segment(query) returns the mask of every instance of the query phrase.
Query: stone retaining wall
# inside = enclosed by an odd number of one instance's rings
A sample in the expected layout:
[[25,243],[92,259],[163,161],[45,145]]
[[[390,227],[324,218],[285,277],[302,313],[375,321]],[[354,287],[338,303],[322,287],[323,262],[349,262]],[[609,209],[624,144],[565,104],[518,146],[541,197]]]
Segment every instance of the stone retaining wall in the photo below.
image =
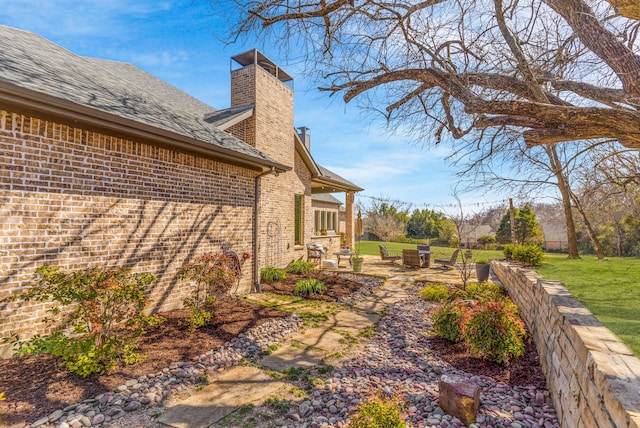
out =
[[534,272],[503,262],[491,261],[492,270],[518,306],[536,345],[551,394],[563,427],[589,427],[640,428],[640,360],[571,295],[561,282],[543,280]]

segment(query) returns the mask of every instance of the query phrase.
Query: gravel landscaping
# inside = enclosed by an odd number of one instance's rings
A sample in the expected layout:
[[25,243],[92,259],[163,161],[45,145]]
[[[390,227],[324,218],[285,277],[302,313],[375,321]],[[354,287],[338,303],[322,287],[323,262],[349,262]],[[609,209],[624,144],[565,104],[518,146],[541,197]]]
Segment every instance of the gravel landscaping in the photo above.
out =
[[[342,357],[329,359],[334,369],[314,368],[307,374],[314,379],[311,388],[301,380],[291,381],[292,387],[278,397],[282,405],[246,406],[218,426],[293,427],[346,427],[349,415],[362,400],[379,391],[387,395],[399,395],[407,404],[405,419],[412,427],[465,427],[461,421],[445,413],[438,405],[438,381],[443,374],[456,375],[481,386],[481,407],[474,427],[550,428],[560,426],[538,367],[528,367],[531,376],[523,380],[523,375],[516,376],[519,382],[510,382],[503,376],[494,376],[485,363],[477,361],[472,371],[460,370],[439,355],[444,353],[442,344],[430,336],[430,313],[435,306],[415,296],[388,307],[372,335],[347,351]],[[276,318],[241,333],[220,347],[185,361],[173,363],[163,369],[126,381],[113,391],[101,393],[80,403],[66,406],[32,422],[32,427],[79,428],[85,426],[100,426],[116,428],[141,426],[150,428],[161,427],[154,421],[165,406],[175,402],[193,391],[205,382],[215,380],[216,376],[228,366],[253,362],[259,364],[260,353],[271,345],[282,342],[285,336],[301,327],[301,319],[294,315],[283,318]],[[356,292],[337,300],[354,301],[369,295],[381,281],[375,278],[349,275],[348,279],[359,282],[363,287]],[[535,351],[528,347],[527,355],[535,357]],[[305,387],[308,394],[299,394]],[[532,365],[530,358],[525,364]]]

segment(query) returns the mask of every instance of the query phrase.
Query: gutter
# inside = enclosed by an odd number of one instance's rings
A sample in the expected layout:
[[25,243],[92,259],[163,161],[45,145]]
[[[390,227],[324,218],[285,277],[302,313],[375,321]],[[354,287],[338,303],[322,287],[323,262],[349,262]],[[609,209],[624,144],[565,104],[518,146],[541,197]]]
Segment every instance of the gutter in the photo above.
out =
[[260,248],[259,244],[260,212],[261,188],[261,178],[268,174],[278,175],[278,171],[272,167],[272,169],[261,173],[256,176],[255,181],[254,214],[253,237],[253,269],[254,291],[258,293],[262,293],[260,281],[259,262],[259,252]]

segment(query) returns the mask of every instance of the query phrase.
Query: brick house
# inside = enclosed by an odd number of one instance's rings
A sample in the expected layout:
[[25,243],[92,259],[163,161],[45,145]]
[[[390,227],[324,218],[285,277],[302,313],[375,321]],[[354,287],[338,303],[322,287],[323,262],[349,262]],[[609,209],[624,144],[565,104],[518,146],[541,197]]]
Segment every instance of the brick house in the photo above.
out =
[[[234,292],[246,293],[259,287],[259,268],[267,266],[284,266],[292,260],[306,257],[306,243],[320,242],[337,252],[342,231],[348,244],[353,242],[353,194],[363,189],[315,163],[311,154],[307,128],[294,128],[293,91],[287,84],[292,78],[257,50],[232,57],[236,68],[231,70],[231,107],[219,111],[130,64],[78,56],[33,33],[0,25],[0,154],[0,300],[33,282],[35,268],[50,263],[69,269],[97,266],[127,266],[136,271],[153,273],[159,278],[149,296],[149,311],[178,308],[191,286],[177,277],[179,266],[204,252],[232,251],[250,256],[243,261],[241,278]],[[23,338],[36,333],[46,309],[42,303],[0,303],[0,339],[17,332]],[[321,235],[316,218],[325,219],[324,226],[336,225],[341,203],[336,199],[327,203],[326,193],[345,193],[345,229],[333,228],[333,233]],[[7,345],[0,352],[8,355]]]

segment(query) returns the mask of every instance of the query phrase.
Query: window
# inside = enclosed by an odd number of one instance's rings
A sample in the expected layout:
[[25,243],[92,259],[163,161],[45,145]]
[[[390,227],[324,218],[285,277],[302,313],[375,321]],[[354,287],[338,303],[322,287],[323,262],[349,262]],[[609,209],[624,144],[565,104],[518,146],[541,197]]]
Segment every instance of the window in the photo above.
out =
[[332,211],[320,210],[316,210],[314,213],[314,226],[315,234],[317,235],[321,234],[321,231],[326,231],[330,230],[336,232],[337,232],[338,223],[337,222],[337,213]]
[[302,195],[295,195],[294,203],[295,205],[294,209],[295,213],[294,226],[294,241],[295,245],[303,245],[304,238],[303,236],[304,224],[303,220],[304,204],[304,200]]

